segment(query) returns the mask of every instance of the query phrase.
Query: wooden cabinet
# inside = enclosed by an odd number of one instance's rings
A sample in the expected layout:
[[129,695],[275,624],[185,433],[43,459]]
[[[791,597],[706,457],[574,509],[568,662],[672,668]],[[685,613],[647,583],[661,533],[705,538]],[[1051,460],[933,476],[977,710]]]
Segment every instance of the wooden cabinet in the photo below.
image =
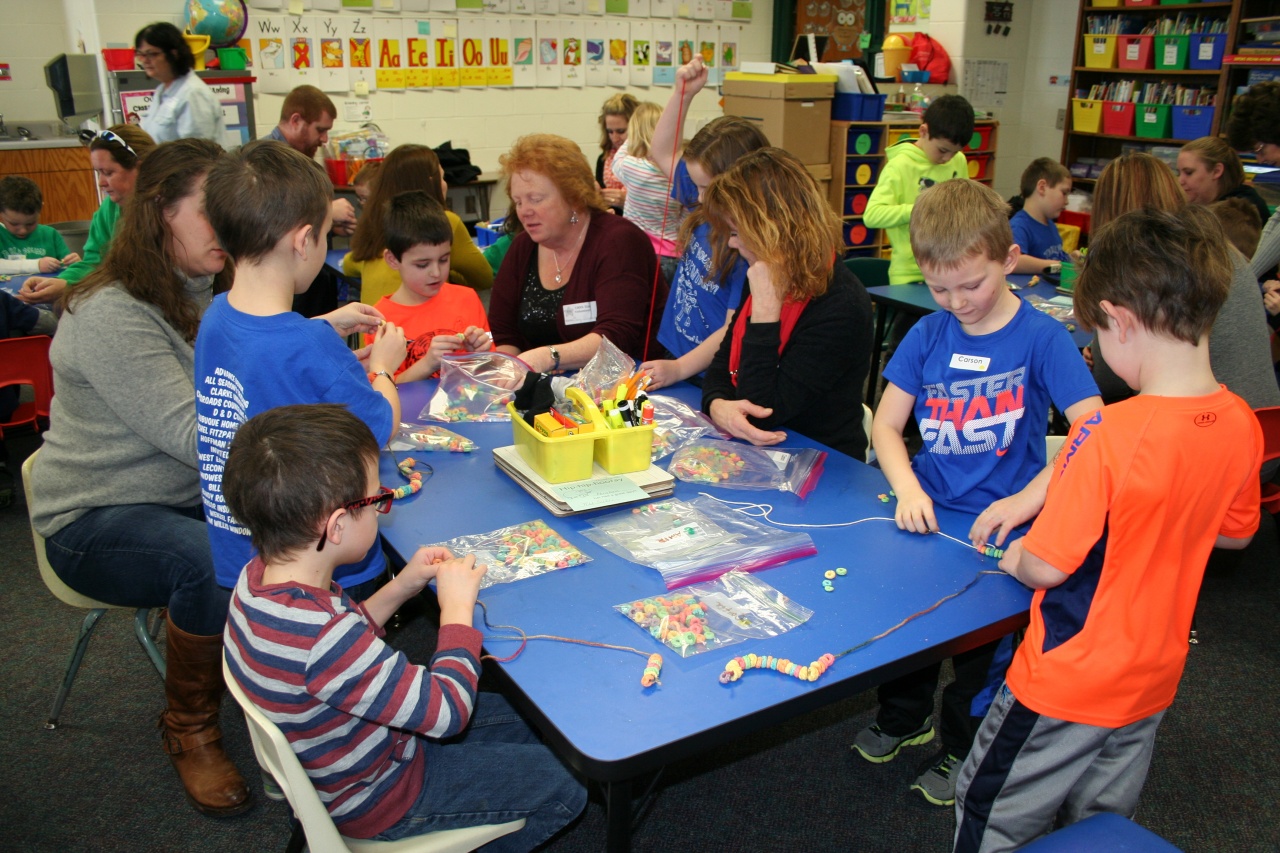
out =
[[[1075,60],[1072,73],[1068,129],[1064,135],[1062,162],[1072,169],[1074,183],[1091,186],[1105,162],[1132,148],[1157,149],[1154,153],[1169,161],[1171,152],[1190,139],[1220,134],[1225,124],[1228,104],[1238,78],[1246,75],[1222,60],[1234,51],[1243,10],[1261,15],[1263,7],[1274,10],[1275,0],[1136,5],[1102,0],[1082,0],[1075,39]],[[1142,34],[1142,30],[1158,29],[1159,21],[1175,22],[1179,15],[1198,24],[1190,34]],[[1178,89],[1186,93],[1201,91],[1211,95],[1211,103],[1176,103]],[[1133,92],[1106,98],[1090,96],[1107,84],[1126,85]],[[1095,32],[1111,21],[1120,21],[1119,33]],[[1157,100],[1142,96],[1162,86],[1164,98]]]
[[[919,125],[896,122],[860,122],[832,121],[830,135],[830,156],[831,180],[827,199],[843,220],[842,231],[848,257],[889,257],[890,245],[880,229],[870,229],[862,222],[865,209],[885,162],[886,149],[904,138],[917,136]],[[991,186],[994,176],[999,122],[992,120],[976,121],[973,137],[963,150],[968,162],[970,177]]]
[[87,148],[77,146],[56,148],[29,148],[14,150],[0,150],[0,177],[11,175],[22,175],[36,182],[43,194],[43,208],[40,219],[45,225],[59,222],[91,219],[100,204],[96,181],[90,162]]

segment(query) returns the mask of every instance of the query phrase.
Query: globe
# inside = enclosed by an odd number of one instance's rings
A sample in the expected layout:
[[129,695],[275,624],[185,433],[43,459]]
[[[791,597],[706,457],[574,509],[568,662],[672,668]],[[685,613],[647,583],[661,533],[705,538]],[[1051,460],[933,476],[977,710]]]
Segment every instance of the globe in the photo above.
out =
[[247,28],[248,15],[244,0],[186,0],[185,21],[185,28],[187,32],[197,35],[207,35],[210,39],[210,47],[215,48],[233,46],[242,38]]

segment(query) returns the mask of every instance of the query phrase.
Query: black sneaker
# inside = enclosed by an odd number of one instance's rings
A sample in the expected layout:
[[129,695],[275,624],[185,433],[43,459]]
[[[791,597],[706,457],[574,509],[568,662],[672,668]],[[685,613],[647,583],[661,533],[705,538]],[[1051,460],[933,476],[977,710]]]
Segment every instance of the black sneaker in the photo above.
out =
[[933,739],[935,734],[932,724],[932,718],[928,717],[919,729],[900,737],[887,734],[877,725],[869,726],[858,733],[851,748],[855,750],[865,759],[873,763],[884,763],[893,759],[903,747],[927,743]]

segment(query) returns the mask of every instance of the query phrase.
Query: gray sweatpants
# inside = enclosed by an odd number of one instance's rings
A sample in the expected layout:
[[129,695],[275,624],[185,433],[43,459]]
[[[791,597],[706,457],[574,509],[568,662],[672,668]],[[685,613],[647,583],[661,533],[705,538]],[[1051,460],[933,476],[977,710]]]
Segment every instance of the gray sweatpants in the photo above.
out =
[[1018,702],[1006,684],[1001,687],[976,736],[974,744],[958,775],[955,804],[957,824],[954,849],[958,853],[993,853],[1016,850],[1048,832],[1105,811],[1132,818],[1148,771],[1155,738],[1164,711],[1117,729],[1068,722],[1040,715]]

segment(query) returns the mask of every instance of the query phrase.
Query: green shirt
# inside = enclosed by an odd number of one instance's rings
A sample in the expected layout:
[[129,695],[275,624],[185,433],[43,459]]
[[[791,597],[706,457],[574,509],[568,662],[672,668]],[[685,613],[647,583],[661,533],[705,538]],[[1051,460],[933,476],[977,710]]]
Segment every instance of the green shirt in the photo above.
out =
[[25,238],[18,238],[0,225],[0,272],[7,274],[39,274],[38,260],[47,257],[61,259],[67,256],[70,252],[61,234],[54,228],[44,224],[38,226]]
[[69,285],[77,283],[86,277],[101,264],[113,237],[116,226],[121,214],[121,208],[108,197],[104,199],[100,207],[92,219],[90,229],[82,255],[82,260],[66,268],[58,276]]

